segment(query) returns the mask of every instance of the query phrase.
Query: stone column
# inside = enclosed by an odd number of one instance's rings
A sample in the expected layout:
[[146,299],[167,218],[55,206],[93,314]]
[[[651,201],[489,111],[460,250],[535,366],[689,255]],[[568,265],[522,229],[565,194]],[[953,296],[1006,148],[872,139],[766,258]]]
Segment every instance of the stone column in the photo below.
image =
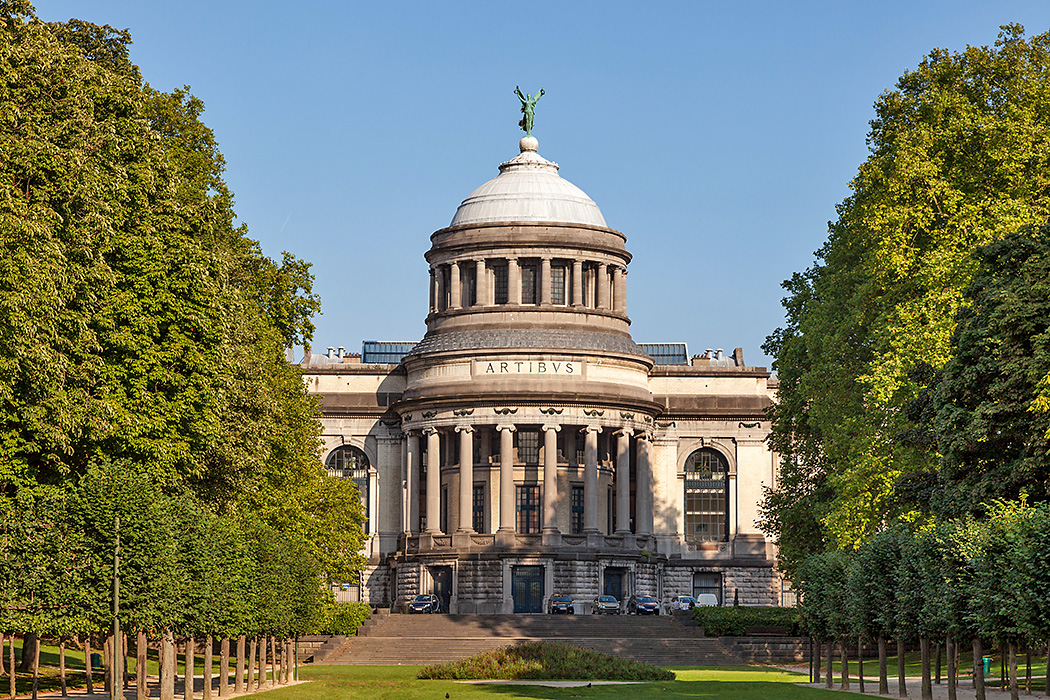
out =
[[474,428],[470,426],[457,426],[455,430],[459,433],[460,443],[460,495],[458,532],[465,533],[473,533],[472,520],[473,490],[473,436]]
[[643,432],[637,437],[636,446],[636,461],[637,465],[636,488],[636,533],[640,536],[647,537],[653,534],[653,485],[651,471],[651,436]]
[[580,259],[573,262],[572,283],[572,307],[583,307],[583,263]]
[[617,449],[615,483],[616,534],[630,534],[630,494],[629,487],[630,465],[630,439],[632,431],[625,428],[616,432],[617,442]]
[[436,310],[439,312],[446,310],[447,306],[446,301],[446,295],[443,266],[435,266],[436,286]]
[[623,267],[617,266],[613,268],[613,281],[614,287],[613,291],[614,297],[614,312],[626,315],[626,281],[625,279],[626,271]]
[[430,313],[437,311],[437,300],[438,296],[437,287],[437,275],[434,267],[430,267]]
[[514,450],[513,441],[514,425],[497,425],[496,429],[501,431],[500,464],[499,523],[499,532],[514,533],[516,529],[515,516]]
[[408,432],[407,461],[407,476],[406,495],[408,502],[408,521],[405,532],[413,536],[419,535],[420,529],[420,515],[419,510],[420,488],[421,455],[420,444],[420,436],[418,431],[413,430]]
[[485,259],[481,259],[476,262],[475,278],[477,306],[487,306],[492,305],[492,300],[490,296],[486,265]]
[[540,278],[541,293],[540,304],[546,306],[551,305],[552,301],[551,274],[551,260],[548,256],[541,259],[541,280]]
[[508,258],[508,304],[517,305],[521,305],[521,285],[520,270],[517,258]]
[[559,425],[543,425],[544,436],[543,505],[543,533],[555,533],[559,532],[557,517],[558,489],[557,468],[557,448]]
[[584,534],[598,534],[598,473],[597,460],[598,434],[602,429],[597,426],[589,426],[585,429],[584,470]]
[[449,308],[454,309],[462,308],[463,304],[462,293],[462,283],[460,267],[458,262],[450,263],[450,301]]
[[436,428],[428,428],[424,431],[427,436],[427,504],[426,512],[427,522],[426,532],[433,535],[442,534],[440,527],[440,507],[441,461],[440,434]]
[[597,309],[609,310],[610,305],[609,300],[610,294],[608,270],[606,263],[600,262],[597,266],[596,278],[597,290]]

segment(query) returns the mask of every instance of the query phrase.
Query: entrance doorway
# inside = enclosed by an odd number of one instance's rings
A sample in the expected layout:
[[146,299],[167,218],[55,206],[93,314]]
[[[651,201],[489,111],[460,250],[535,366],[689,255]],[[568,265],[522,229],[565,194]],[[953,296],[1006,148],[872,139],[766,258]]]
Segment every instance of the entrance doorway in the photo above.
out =
[[542,566],[513,566],[512,571],[512,595],[514,607],[514,613],[543,613],[544,581],[544,570]]
[[452,572],[450,566],[436,566],[430,567],[430,571],[433,581],[433,594],[437,597],[440,602],[442,612],[448,612],[450,603],[452,584]]
[[610,568],[604,569],[603,584],[603,595],[609,595],[615,597],[618,601],[623,602],[624,590],[624,581],[626,570],[622,568]]

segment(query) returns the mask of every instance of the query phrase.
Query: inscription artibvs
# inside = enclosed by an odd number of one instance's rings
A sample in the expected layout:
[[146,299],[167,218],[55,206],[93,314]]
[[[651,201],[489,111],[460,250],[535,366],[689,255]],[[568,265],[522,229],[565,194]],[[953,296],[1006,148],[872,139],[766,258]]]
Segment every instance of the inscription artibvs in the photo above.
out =
[[476,377],[481,376],[495,377],[502,375],[529,375],[574,378],[583,376],[584,362],[576,360],[473,360],[472,365],[472,375]]

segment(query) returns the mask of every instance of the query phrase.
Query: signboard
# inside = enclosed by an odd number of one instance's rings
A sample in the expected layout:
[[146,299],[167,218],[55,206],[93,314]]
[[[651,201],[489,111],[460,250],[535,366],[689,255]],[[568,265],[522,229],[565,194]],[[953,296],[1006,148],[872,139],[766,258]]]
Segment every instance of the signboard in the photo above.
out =
[[585,372],[585,361],[579,360],[552,359],[548,358],[540,359],[504,359],[494,358],[480,360],[476,359],[471,361],[471,376],[475,378],[495,378],[515,376],[535,376],[549,378],[583,379]]

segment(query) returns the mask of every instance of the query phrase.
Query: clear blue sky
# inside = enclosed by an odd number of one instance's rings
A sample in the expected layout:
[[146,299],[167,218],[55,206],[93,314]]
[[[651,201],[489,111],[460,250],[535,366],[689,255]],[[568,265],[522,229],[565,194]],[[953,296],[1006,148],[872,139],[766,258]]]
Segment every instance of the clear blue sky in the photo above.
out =
[[314,349],[342,345],[358,351],[362,340],[419,340],[428,304],[426,252],[431,232],[448,225],[460,201],[517,152],[519,110],[513,87],[529,92],[546,89],[535,119],[541,153],[599,204],[609,225],[626,233],[631,253],[628,295],[633,337],[640,342],[688,341],[690,352],[743,346],[748,364],[769,364],[759,346],[782,321],[780,281],[810,265],[852,177],[867,154],[865,140],[875,98],[932,49],[994,43],[1001,23],[1021,22],[1029,35],[1050,30],[1050,3],[1045,0],[828,2],[355,2],[40,0],[36,11],[46,20],[80,19],[132,30],[132,57],[152,86],[166,91],[186,84],[206,103],[205,122],[217,133],[239,217],[271,257],[287,250],[311,262],[325,313],[317,319]]

